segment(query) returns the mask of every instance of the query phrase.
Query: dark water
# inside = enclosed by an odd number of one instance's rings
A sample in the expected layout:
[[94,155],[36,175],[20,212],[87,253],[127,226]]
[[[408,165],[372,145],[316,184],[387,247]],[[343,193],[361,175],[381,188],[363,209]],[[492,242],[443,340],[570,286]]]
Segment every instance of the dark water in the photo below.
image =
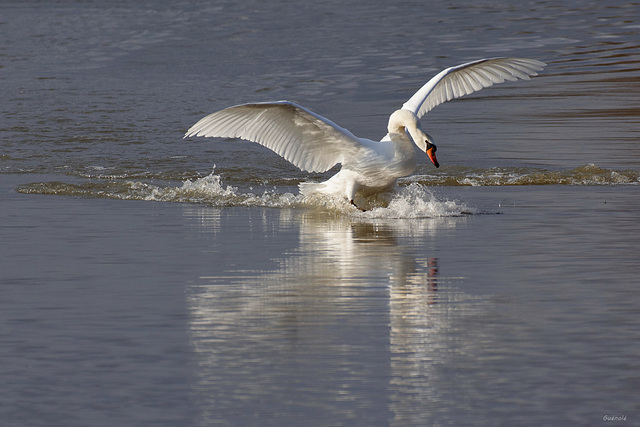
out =
[[[317,2],[130,2],[29,1],[0,3],[0,275],[0,419],[11,425],[558,425],[636,424],[640,416],[637,394],[640,366],[639,338],[640,156],[640,4],[609,1],[512,2]],[[436,108],[422,119],[423,127],[436,139],[441,168],[435,171],[424,158],[415,176],[405,179],[388,207],[360,214],[339,206],[309,203],[297,195],[297,183],[325,176],[304,174],[262,147],[239,141],[181,139],[186,129],[207,113],[238,103],[284,99],[298,102],[366,138],[382,138],[388,116],[440,69],[474,59],[494,56],[530,57],[549,63],[545,71],[531,81],[503,84]]]

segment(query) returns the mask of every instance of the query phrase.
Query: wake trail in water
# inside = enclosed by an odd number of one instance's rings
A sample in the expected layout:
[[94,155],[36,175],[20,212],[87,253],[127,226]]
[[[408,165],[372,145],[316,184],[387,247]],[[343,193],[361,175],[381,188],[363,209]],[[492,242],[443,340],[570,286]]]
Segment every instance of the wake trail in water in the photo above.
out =
[[640,183],[640,172],[635,170],[616,170],[599,167],[591,163],[583,166],[567,170],[556,171],[532,168],[501,168],[479,169],[453,166],[436,174],[415,175],[404,179],[405,182],[416,182],[431,186],[515,186],[538,185],[564,185],[579,186],[602,185],[617,185],[636,184]]
[[421,184],[415,183],[398,187],[396,192],[378,198],[366,200],[368,211],[361,212],[343,199],[320,196],[307,196],[274,190],[266,190],[261,194],[240,191],[237,187],[223,184],[221,177],[214,172],[204,177],[185,181],[179,186],[164,186],[136,181],[94,181],[77,184],[54,181],[28,184],[18,188],[19,192],[31,194],[43,194],[90,198],[107,198],[123,200],[137,200],[182,203],[204,204],[216,207],[243,207],[298,208],[322,210],[330,214],[355,216],[366,218],[417,218],[458,216],[474,213],[473,209],[460,202],[437,199],[432,190]]
[[345,200],[337,197],[315,196],[305,196],[301,194],[283,193],[275,190],[265,191],[261,194],[240,191],[235,187],[223,185],[221,178],[213,172],[208,176],[194,180],[186,180],[180,187],[170,188],[144,185],[148,194],[142,199],[157,201],[201,203],[219,207],[234,206],[284,208],[296,208],[319,209],[339,214],[373,218],[415,218],[457,216],[472,213],[474,210],[459,202],[438,200],[431,190],[421,184],[413,183],[407,186],[399,187],[396,192],[383,197],[367,200],[369,210],[360,212]]
[[242,188],[223,184],[221,176],[215,173],[215,169],[208,175],[199,178],[183,180],[180,185],[171,184],[175,180],[143,182],[137,176],[121,179],[77,176],[74,183],[55,181],[37,182],[19,186],[16,191],[28,194],[42,194],[89,198],[102,198],[200,204],[216,207],[253,207],[314,209],[329,214],[353,216],[361,218],[425,218],[457,216],[480,213],[475,209],[460,201],[442,200],[436,193],[438,187],[465,186],[498,186],[553,185],[588,186],[593,185],[638,185],[640,181],[640,172],[631,170],[621,171],[601,168],[592,164],[565,171],[552,171],[539,169],[511,168],[474,169],[454,166],[433,175],[416,175],[401,180],[394,192],[356,201],[357,205],[366,208],[367,212],[361,212],[341,198],[331,198],[323,196],[306,197],[298,193],[295,181],[284,185],[281,178],[265,179],[265,187],[270,189],[255,193],[252,187]]

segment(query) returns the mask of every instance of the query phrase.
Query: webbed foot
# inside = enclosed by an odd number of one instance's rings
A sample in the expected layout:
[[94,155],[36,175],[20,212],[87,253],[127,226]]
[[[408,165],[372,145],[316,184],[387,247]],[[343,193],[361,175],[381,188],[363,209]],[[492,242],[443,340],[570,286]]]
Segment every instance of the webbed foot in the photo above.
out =
[[360,206],[357,206],[353,200],[350,200],[350,202],[351,204],[362,212],[366,212],[368,210],[358,207]]

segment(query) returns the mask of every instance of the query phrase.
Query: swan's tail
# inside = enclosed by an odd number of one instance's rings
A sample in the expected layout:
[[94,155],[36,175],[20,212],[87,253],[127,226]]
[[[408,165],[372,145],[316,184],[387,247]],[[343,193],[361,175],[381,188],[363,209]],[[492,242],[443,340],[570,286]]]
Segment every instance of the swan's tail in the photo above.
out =
[[308,182],[304,182],[299,184],[299,189],[301,194],[306,197],[309,197],[315,194],[328,194],[326,182],[316,183]]

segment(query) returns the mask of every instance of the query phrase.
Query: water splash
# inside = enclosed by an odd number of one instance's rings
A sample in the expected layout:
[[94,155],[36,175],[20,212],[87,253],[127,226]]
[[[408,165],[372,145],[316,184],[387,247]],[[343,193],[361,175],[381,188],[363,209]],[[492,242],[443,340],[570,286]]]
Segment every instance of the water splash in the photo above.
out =
[[407,186],[399,187],[395,193],[367,201],[371,209],[365,212],[361,212],[343,199],[315,196],[311,197],[274,190],[266,190],[261,194],[241,191],[237,188],[223,184],[220,176],[213,172],[207,176],[192,180],[186,180],[179,186],[166,186],[136,181],[105,180],[85,182],[77,184],[56,181],[36,183],[21,186],[17,189],[20,193],[58,195],[89,198],[107,198],[123,200],[137,200],[182,203],[204,204],[219,207],[243,206],[250,207],[298,208],[321,210],[328,214],[366,218],[413,218],[457,216],[472,212],[469,208],[458,202],[438,200],[431,190],[421,184],[414,183]]
[[164,185],[160,182],[144,182],[133,179],[103,179],[77,180],[75,184],[57,181],[40,182],[23,185],[17,188],[20,193],[58,195],[89,198],[103,198],[201,204],[219,207],[244,206],[248,207],[301,208],[319,210],[324,214],[357,218],[426,218],[451,217],[478,213],[460,201],[444,200],[437,196],[433,187],[445,186],[570,185],[620,185],[639,184],[640,172],[609,170],[590,164],[569,171],[553,171],[521,168],[476,170],[452,167],[437,175],[419,175],[402,180],[395,192],[355,201],[358,205],[366,208],[367,212],[360,212],[342,198],[306,197],[298,194],[295,185],[273,185],[262,193],[223,184],[221,177],[213,171],[208,176],[184,180],[178,187],[168,182]]
[[361,213],[363,216],[374,218],[429,218],[459,216],[477,213],[476,208],[470,208],[460,201],[446,200],[441,200],[434,194],[434,190],[417,183],[413,183],[407,186],[399,187],[397,192],[394,193],[388,205],[383,207],[377,207],[369,211]]

